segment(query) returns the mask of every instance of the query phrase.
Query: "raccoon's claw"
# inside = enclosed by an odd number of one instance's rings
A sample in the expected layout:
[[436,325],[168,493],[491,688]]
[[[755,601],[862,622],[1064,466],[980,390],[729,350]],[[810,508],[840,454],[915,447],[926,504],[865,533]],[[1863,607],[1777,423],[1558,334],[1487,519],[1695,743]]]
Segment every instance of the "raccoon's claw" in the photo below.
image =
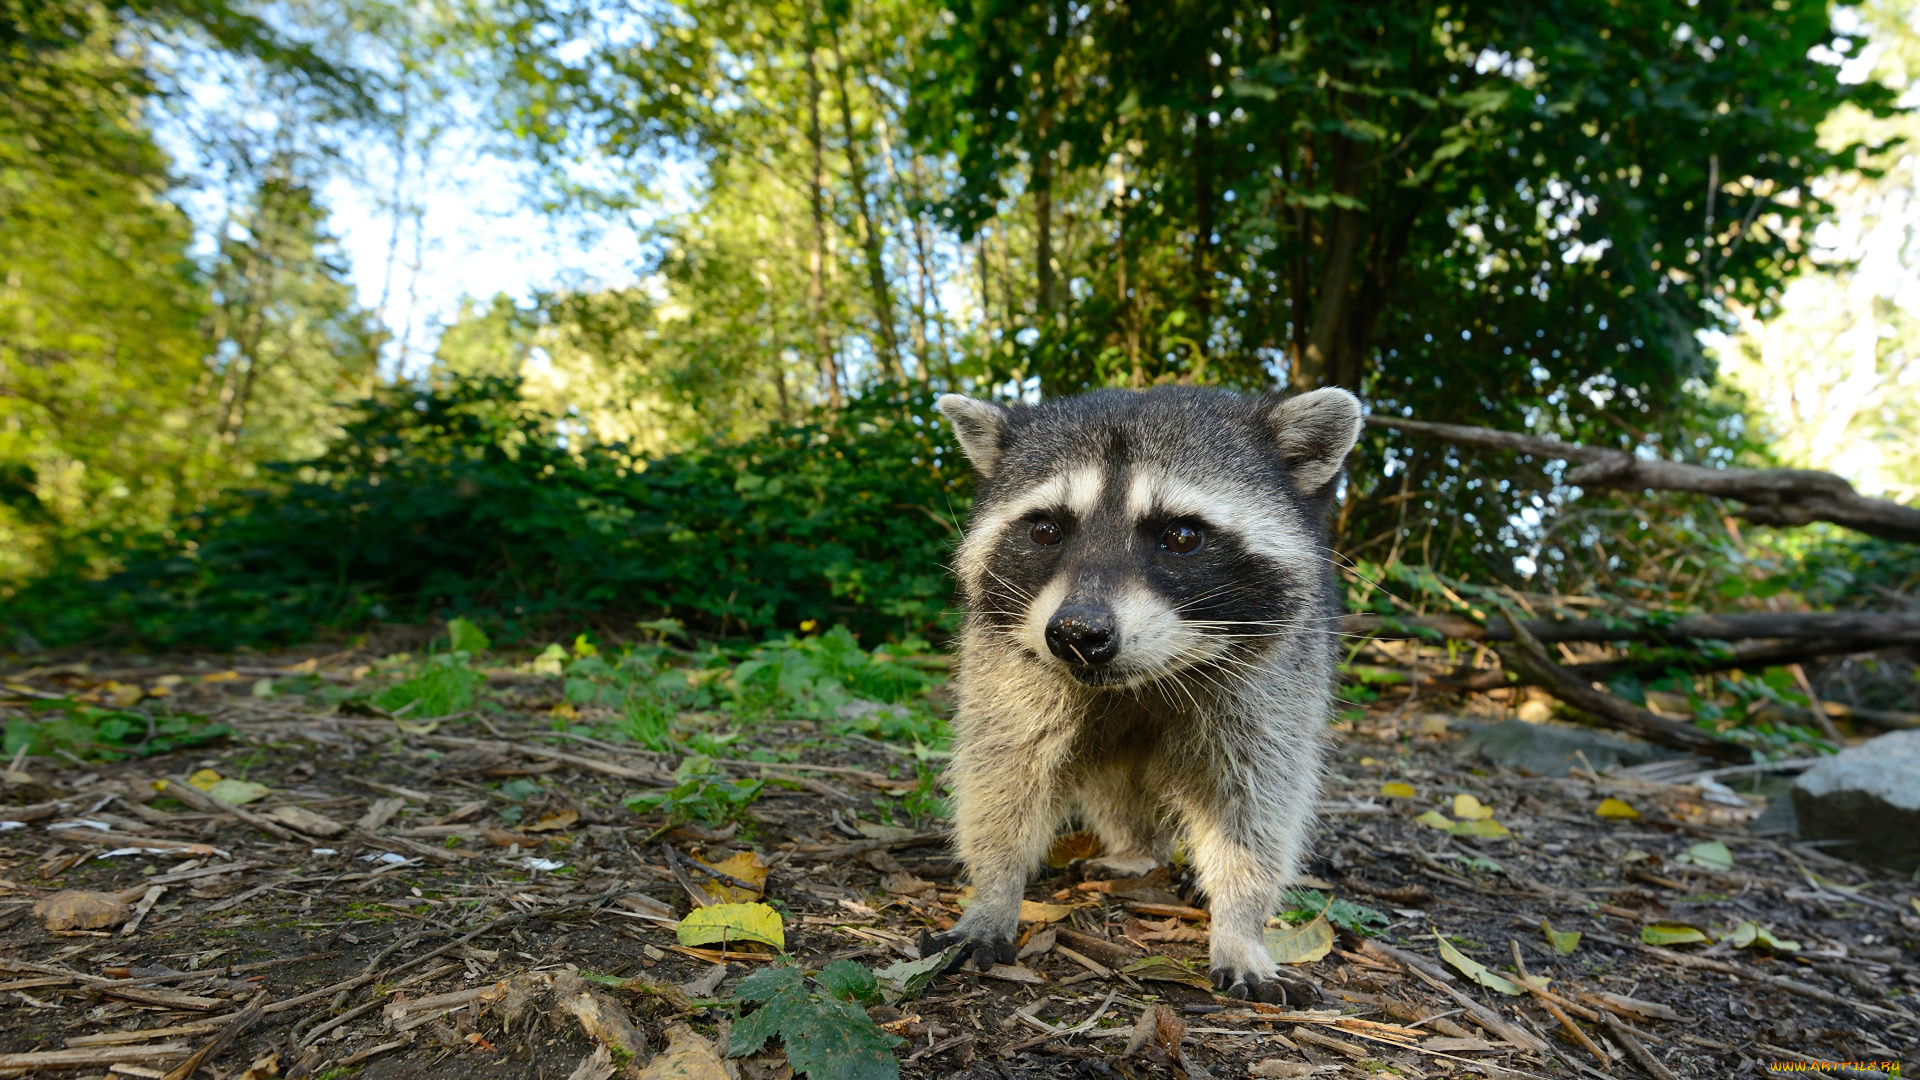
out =
[[1299,976],[1283,971],[1264,977],[1255,974],[1215,968],[1210,974],[1212,982],[1222,995],[1235,999],[1255,1001],[1268,1004],[1298,1007],[1318,1003],[1322,998],[1316,985]]
[[996,964],[1012,964],[1017,956],[1016,943],[1011,940],[982,940],[969,938],[963,934],[950,931],[939,934],[930,934],[923,930],[919,943],[919,950],[922,958],[956,945],[964,945],[939,973],[948,974],[958,970],[971,960],[976,970],[984,971]]

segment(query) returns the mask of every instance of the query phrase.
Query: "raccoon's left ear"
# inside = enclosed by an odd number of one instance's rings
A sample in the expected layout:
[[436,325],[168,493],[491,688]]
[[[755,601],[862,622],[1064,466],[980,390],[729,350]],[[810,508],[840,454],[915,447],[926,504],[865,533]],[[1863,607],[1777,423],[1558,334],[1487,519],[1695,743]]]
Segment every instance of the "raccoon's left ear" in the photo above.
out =
[[982,478],[991,477],[1003,452],[1010,414],[1006,407],[951,392],[940,396],[935,405],[952,427],[963,452]]
[[1363,423],[1360,401],[1345,389],[1324,388],[1281,400],[1268,415],[1277,449],[1291,473],[1297,489],[1304,494],[1316,493],[1326,486],[1340,471],[1347,455],[1355,445]]

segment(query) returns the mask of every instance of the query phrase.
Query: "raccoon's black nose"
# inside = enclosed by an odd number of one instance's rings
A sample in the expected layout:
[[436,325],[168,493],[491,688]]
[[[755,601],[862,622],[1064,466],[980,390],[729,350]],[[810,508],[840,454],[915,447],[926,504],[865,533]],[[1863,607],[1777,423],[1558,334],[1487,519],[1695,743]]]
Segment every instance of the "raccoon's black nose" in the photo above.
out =
[[1050,651],[1056,656],[1069,663],[1081,665],[1100,665],[1110,662],[1118,653],[1119,639],[1112,612],[1104,606],[1072,605],[1060,608],[1048,622],[1045,635]]

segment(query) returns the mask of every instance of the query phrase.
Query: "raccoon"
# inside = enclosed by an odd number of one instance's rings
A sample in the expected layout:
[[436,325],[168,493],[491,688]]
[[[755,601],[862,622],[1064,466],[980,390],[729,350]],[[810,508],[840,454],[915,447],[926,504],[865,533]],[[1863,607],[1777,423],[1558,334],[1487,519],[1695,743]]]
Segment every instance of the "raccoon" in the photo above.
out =
[[927,939],[929,948],[965,944],[958,962],[1011,961],[1024,885],[1064,821],[1076,817],[1100,837],[1105,854],[1088,868],[1100,876],[1136,876],[1165,862],[1180,837],[1212,912],[1210,978],[1227,995],[1281,1004],[1315,1000],[1313,985],[1281,971],[1264,949],[1263,931],[1300,859],[1320,784],[1322,742],[1332,704],[1337,598],[1327,550],[1327,521],[1337,483],[1361,427],[1360,403],[1344,390],[1324,389],[1286,399],[1170,386],[1146,391],[1107,390],[1015,408],[948,393],[937,403],[979,478],[977,502],[954,564],[966,615],[957,650],[955,735],[949,779],[954,793],[958,852],[972,880],[975,900],[951,931]]

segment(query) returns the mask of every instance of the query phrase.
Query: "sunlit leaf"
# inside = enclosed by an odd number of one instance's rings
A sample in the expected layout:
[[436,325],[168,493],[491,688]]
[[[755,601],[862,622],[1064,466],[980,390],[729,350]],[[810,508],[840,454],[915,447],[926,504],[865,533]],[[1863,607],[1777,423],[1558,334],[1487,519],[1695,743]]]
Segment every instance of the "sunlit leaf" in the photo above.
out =
[[778,911],[763,903],[714,904],[695,909],[682,919],[675,933],[681,945],[694,946],[721,943],[758,942],[785,951],[783,920]]
[[1741,922],[1726,939],[1737,948],[1754,948],[1796,953],[1801,947],[1798,941],[1777,939],[1769,931],[1750,920]]
[[1438,942],[1440,954],[1443,960],[1477,984],[1509,996],[1518,996],[1527,993],[1521,986],[1491,971],[1483,965],[1459,952],[1450,942],[1436,932],[1434,936]]
[[1451,831],[1456,823],[1438,811],[1430,810],[1423,813],[1414,819],[1416,822],[1445,831]]
[[1643,927],[1640,932],[1640,940],[1647,944],[1661,946],[1684,944],[1709,944],[1713,941],[1706,933],[1697,928],[1686,924],[1667,922],[1656,922]]
[[1417,794],[1415,787],[1409,783],[1398,781],[1392,781],[1381,785],[1380,794],[1386,797],[1395,798],[1414,798]]
[[1329,955],[1334,943],[1333,929],[1325,915],[1319,915],[1310,921],[1297,926],[1269,927],[1264,931],[1264,942],[1267,953],[1277,964],[1291,965],[1315,962]]
[[1476,797],[1470,794],[1461,793],[1454,796],[1452,809],[1453,816],[1464,821],[1477,821],[1491,818],[1494,811],[1480,802]]
[[1555,931],[1548,920],[1542,919],[1539,927],[1556,953],[1569,956],[1577,947],[1581,939],[1581,932]]
[[1632,806],[1621,800],[1609,797],[1603,800],[1596,809],[1596,814],[1603,818],[1625,820],[1638,820],[1640,816],[1639,812]]

